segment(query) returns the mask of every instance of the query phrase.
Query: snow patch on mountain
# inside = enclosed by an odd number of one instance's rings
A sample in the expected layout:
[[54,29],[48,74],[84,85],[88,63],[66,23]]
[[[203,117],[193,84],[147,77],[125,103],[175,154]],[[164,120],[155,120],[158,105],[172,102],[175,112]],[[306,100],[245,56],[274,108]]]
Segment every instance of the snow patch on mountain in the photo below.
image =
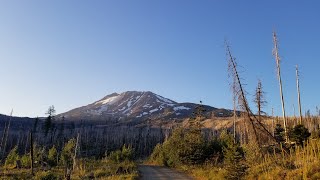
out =
[[192,109],[184,106],[178,106],[173,108],[175,112],[176,111],[184,110],[188,110]]
[[153,107],[149,105],[151,104],[147,104],[142,106],[144,108],[148,108]]
[[150,114],[146,112],[143,112],[143,113],[135,117],[139,118],[143,116]]
[[103,105],[99,108],[101,109],[96,110],[95,114],[96,112],[96,114],[100,114],[100,115],[104,112],[108,110],[108,105],[106,104],[104,105]]
[[148,112],[153,113],[159,110],[158,108],[151,110]]
[[127,104],[127,108],[129,108],[122,112],[125,113],[126,113],[127,117],[128,116],[130,115],[132,111],[132,107],[139,101],[142,96],[143,95],[141,95],[134,97],[135,96],[131,96]]
[[131,106],[133,106],[140,100],[143,95],[143,93],[141,96],[137,96],[133,105]]
[[116,96],[110,97],[106,99],[104,99],[95,103],[95,105],[101,104],[105,105],[103,104],[112,104],[117,101],[117,99],[121,96],[118,95]]

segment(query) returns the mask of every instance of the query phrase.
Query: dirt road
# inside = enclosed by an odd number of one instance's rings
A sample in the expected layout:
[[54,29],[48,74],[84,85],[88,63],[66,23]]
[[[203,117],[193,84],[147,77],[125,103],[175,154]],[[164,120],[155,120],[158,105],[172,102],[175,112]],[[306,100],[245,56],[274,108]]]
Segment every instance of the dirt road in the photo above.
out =
[[194,179],[190,177],[185,174],[181,173],[171,169],[165,167],[148,165],[142,165],[138,167],[140,174],[141,180],[192,180]]

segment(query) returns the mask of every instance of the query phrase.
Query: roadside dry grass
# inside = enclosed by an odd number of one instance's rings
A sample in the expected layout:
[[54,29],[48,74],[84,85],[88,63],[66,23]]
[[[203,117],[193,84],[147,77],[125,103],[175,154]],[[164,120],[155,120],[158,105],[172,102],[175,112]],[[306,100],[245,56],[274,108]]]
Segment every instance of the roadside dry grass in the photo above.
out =
[[[95,178],[95,179],[108,180],[121,180],[125,179],[129,180],[133,180],[137,179],[139,175],[137,169],[136,165],[134,162],[118,164],[110,164],[104,160],[80,160],[78,166],[72,174],[71,179],[74,180],[83,180]],[[33,179],[36,180],[53,179],[51,180],[60,179],[64,179],[64,170],[62,166],[57,166],[45,171],[38,168],[34,169],[34,176],[31,175],[30,169],[8,169],[0,168],[0,180],[9,180],[22,179],[29,180]],[[125,172],[117,170],[121,167],[125,169],[130,167],[132,170]]]

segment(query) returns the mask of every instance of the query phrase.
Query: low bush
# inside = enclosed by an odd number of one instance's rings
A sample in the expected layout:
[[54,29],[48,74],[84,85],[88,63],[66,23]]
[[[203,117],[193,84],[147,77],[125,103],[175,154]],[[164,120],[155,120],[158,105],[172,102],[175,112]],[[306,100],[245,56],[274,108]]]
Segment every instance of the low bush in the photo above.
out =
[[5,168],[9,169],[14,168],[18,165],[16,164],[19,159],[20,159],[19,156],[17,149],[17,146],[15,146],[9,153],[6,158],[5,163]]
[[164,165],[170,167],[177,167],[184,164],[192,165],[203,164],[207,160],[213,158],[217,154],[222,151],[221,144],[213,141],[207,142],[202,135],[200,130],[196,128],[185,129],[181,128],[176,128],[173,132],[172,136],[168,140],[162,144],[158,144],[155,148],[153,152],[150,157],[150,161],[159,165]]
[[30,168],[31,164],[30,154],[26,154],[22,155],[20,159],[22,167],[26,168]]
[[132,161],[133,159],[133,151],[132,147],[124,145],[121,150],[117,150],[110,153],[111,154],[107,156],[107,160],[111,161],[112,162],[119,163],[125,161]]

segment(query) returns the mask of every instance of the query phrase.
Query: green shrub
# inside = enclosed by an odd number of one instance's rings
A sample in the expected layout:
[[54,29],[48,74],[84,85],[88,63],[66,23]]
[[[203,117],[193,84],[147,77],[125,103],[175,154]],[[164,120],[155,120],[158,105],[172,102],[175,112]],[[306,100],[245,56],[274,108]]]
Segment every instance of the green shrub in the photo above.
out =
[[57,150],[54,145],[50,150],[49,148],[48,157],[48,161],[51,166],[55,166],[57,165],[57,161],[58,157]]
[[300,124],[301,125],[296,125],[294,128],[289,130],[289,138],[290,140],[295,142],[299,145],[303,145],[303,142],[307,140],[311,134],[305,126]]
[[125,144],[122,148],[122,156],[123,160],[125,160],[132,161],[133,159],[133,154],[134,152],[131,146],[126,147]]
[[246,161],[250,166],[254,166],[260,163],[261,163],[263,155],[261,152],[260,148],[257,143],[251,142],[249,142],[249,143],[242,146],[245,154]]
[[274,130],[274,136],[278,143],[279,142],[283,142],[285,141],[284,136],[285,138],[285,133],[284,128],[282,128],[280,124],[276,124],[276,126]]
[[165,157],[166,157],[164,153],[163,146],[161,144],[157,144],[154,149],[150,157],[150,161],[159,165],[164,165],[166,164],[166,160]]
[[65,145],[62,150],[60,160],[62,165],[66,166],[64,167],[69,167],[69,168],[71,167],[73,163],[73,159],[72,159],[73,157],[75,145],[75,139],[70,139]]
[[132,161],[133,159],[133,150],[130,146],[126,147],[126,145],[124,145],[121,150],[119,150],[111,152],[109,156],[107,156],[107,159],[112,162],[117,163],[119,163],[125,161]]
[[207,160],[214,157],[216,155],[219,157],[218,153],[222,151],[221,144],[216,140],[206,142],[204,138],[201,133],[200,129],[196,127],[192,127],[189,129],[178,128],[173,131],[173,135],[169,137],[167,141],[162,144],[163,145],[158,144],[151,155],[150,160],[154,163],[171,167],[176,167],[183,164],[190,165],[194,165],[203,164]]
[[46,161],[47,157],[47,155],[45,147],[41,147],[36,144],[33,145],[33,149],[34,159],[35,163],[40,163],[38,162]]
[[234,143],[234,141],[231,135],[224,135],[227,137],[223,137],[226,139],[225,143],[226,143],[224,147],[223,146],[224,162],[225,168],[227,172],[225,175],[225,178],[234,180],[233,179],[237,180],[238,179],[242,179],[246,174],[247,168],[248,168],[245,162],[244,156],[244,152],[243,150],[238,144]]
[[14,168],[16,165],[16,161],[19,160],[19,156],[17,150],[17,146],[15,146],[9,153],[6,158],[5,163],[5,167],[8,168]]
[[206,153],[207,145],[199,129],[191,129],[186,132],[184,137],[183,139],[183,143],[179,153],[179,156],[182,162],[182,163],[187,164],[195,165],[196,164],[202,164],[206,159],[207,158]]
[[27,168],[29,168],[31,166],[31,162],[30,155],[28,154],[23,154],[25,155],[21,156],[21,159],[20,157],[22,167]]
[[129,146],[124,145],[121,150],[114,151],[109,154],[106,159],[107,161],[108,167],[105,167],[104,172],[101,170],[97,170],[95,173],[95,177],[101,178],[101,177],[110,175],[123,174],[128,174],[132,173],[137,170],[136,164],[133,160],[133,158],[134,150]]

